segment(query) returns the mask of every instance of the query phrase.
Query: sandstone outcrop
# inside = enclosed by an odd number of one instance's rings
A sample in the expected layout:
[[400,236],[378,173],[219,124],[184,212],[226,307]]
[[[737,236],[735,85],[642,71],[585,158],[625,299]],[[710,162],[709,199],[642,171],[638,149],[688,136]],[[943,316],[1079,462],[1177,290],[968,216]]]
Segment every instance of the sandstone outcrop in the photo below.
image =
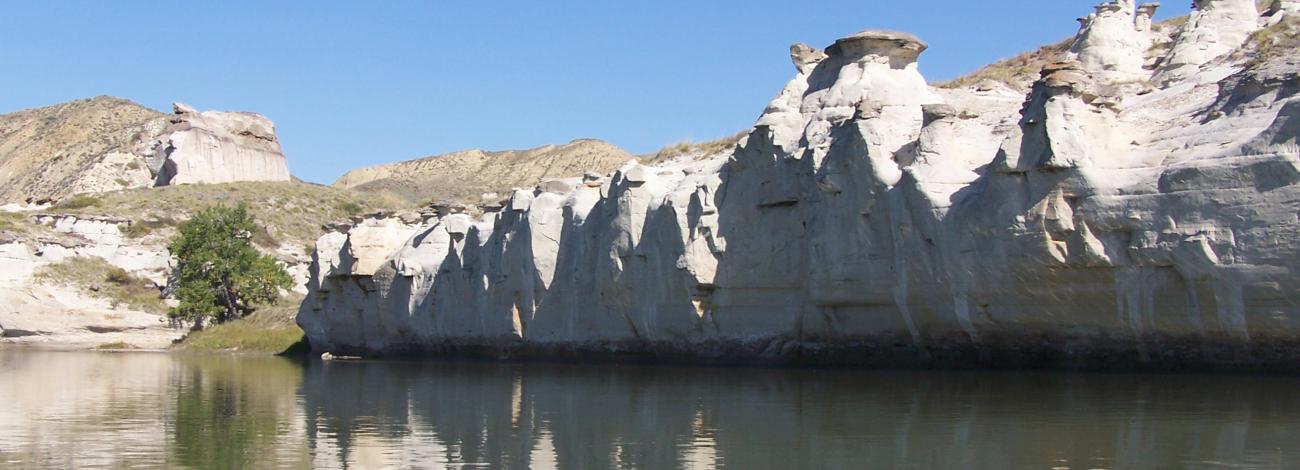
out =
[[18,203],[60,200],[72,195],[185,183],[215,183],[239,181],[289,181],[290,175],[271,122],[258,114],[213,111],[201,112],[177,103],[174,115],[167,116],[126,100],[109,97],[98,97],[43,108],[27,110],[0,116],[0,203]]
[[1260,27],[1261,19],[1255,0],[1194,0],[1194,10],[1175,41],[1173,47],[1156,79],[1167,83],[1185,78],[1193,74],[1200,67],[1240,47],[1250,34]]
[[193,183],[224,183],[240,181],[287,181],[291,179],[286,160],[281,150],[272,122],[264,116],[253,113],[210,111],[200,112],[187,105],[175,103],[174,114],[150,159],[150,167],[156,176],[155,185],[160,186]]
[[1152,19],[1159,4],[1146,4],[1139,9],[1134,0],[1120,0],[1099,5],[1094,14],[1080,20],[1082,27],[1071,50],[1085,68],[1097,79],[1108,81],[1130,81],[1146,79],[1151,74],[1144,69],[1146,62],[1145,53],[1151,46],[1155,38],[1152,28]]
[[1300,81],[1293,50],[1268,59],[1249,60],[1243,36],[1265,22],[1250,0],[1205,0],[1164,57],[1147,57],[1152,7],[1121,1],[1104,5],[1087,21],[1071,49],[1045,68],[1025,97],[1004,86],[932,89],[916,68],[925,43],[907,34],[873,30],[845,37],[823,51],[791,47],[796,76],[765,109],[752,131],[732,152],[647,166],[631,161],[597,184],[566,183],[514,191],[501,211],[474,220],[463,214],[429,218],[416,226],[390,219],[336,227],[321,238],[299,321],[315,348],[340,353],[459,353],[586,358],[648,357],[702,361],[799,361],[882,365],[937,364],[1116,366],[1258,365],[1294,369],[1300,362],[1300,161],[1296,139]]

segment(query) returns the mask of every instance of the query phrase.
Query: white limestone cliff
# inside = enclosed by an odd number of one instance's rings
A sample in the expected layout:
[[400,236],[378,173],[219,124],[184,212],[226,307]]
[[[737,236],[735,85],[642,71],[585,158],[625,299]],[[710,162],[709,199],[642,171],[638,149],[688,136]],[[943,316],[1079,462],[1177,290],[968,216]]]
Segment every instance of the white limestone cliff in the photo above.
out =
[[[1045,68],[1027,97],[993,85],[945,90],[928,87],[916,66],[926,44],[907,34],[871,30],[843,38],[821,52],[800,44],[790,48],[797,75],[767,107],[750,134],[732,150],[650,166],[632,162],[604,178],[552,182],[513,193],[500,212],[475,220],[463,215],[438,216],[416,224],[381,219],[334,227],[320,240],[299,322],[317,350],[384,354],[433,353],[590,358],[650,357],[698,361],[798,361],[885,365],[920,364],[1173,366],[1246,364],[1283,367],[1300,362],[1300,159],[1296,144],[1300,73],[1287,59],[1200,68],[1240,46],[1244,9],[1236,2],[1198,1],[1198,10],[1159,71],[1145,68],[1151,8],[1123,1],[1105,5],[1084,27],[1071,52]],[[1168,80],[1163,87],[1144,83],[1158,73]]]
[[39,213],[31,215],[31,221],[49,231],[47,235],[17,239],[0,234],[0,343],[61,348],[91,348],[108,343],[124,343],[143,348],[166,348],[183,335],[185,331],[169,327],[163,315],[119,304],[86,291],[104,280],[92,279],[92,285],[80,286],[43,278],[41,273],[43,269],[74,258],[102,259],[106,263],[161,286],[166,283],[171,258],[165,247],[146,245],[126,240],[122,231],[131,222],[120,218]]
[[160,186],[193,183],[223,183],[239,181],[289,181],[291,177],[272,122],[264,116],[253,113],[212,111],[201,112],[183,103],[176,103],[174,113],[149,159],[149,166],[155,174],[155,185]]
[[1195,0],[1193,4],[1194,10],[1176,39],[1171,51],[1156,78],[1166,83],[1185,78],[1195,73],[1198,68],[1240,47],[1250,34],[1260,27],[1260,16],[1255,0]]
[[1082,27],[1071,49],[1078,57],[1084,68],[1093,74],[1096,78],[1111,81],[1144,79],[1149,74],[1143,68],[1145,62],[1144,53],[1152,43],[1150,28],[1154,7],[1143,8],[1143,14],[1140,18],[1134,0],[1121,0],[1099,5],[1094,14],[1080,20]]

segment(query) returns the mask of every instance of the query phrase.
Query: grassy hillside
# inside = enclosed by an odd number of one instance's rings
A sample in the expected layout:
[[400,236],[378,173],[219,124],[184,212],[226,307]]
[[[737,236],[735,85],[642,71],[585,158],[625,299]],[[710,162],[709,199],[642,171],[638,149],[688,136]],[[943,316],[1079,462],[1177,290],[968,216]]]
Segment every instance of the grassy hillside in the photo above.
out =
[[482,193],[497,193],[500,199],[512,188],[521,187],[530,188],[545,179],[580,176],[589,171],[604,174],[617,168],[633,157],[624,150],[606,142],[590,139],[579,139],[563,145],[552,145],[524,150],[492,151],[468,150],[407,161],[354,169],[334,183],[335,187],[400,198],[414,204],[423,204],[434,201],[473,203],[480,202]]
[[[14,202],[28,199],[59,199],[79,191],[77,181],[85,177],[107,152],[142,144],[145,123],[162,118],[162,113],[119,98],[101,96],[61,104],[0,115],[0,202]],[[132,184],[124,181],[120,186]]]
[[112,216],[132,219],[132,224],[125,235],[136,240],[162,241],[171,236],[175,227],[203,208],[218,204],[233,205],[246,202],[258,223],[266,230],[254,235],[254,241],[265,248],[277,248],[283,244],[311,245],[319,235],[321,224],[374,210],[408,208],[410,203],[382,195],[365,194],[354,191],[298,182],[241,182],[239,183],[186,185],[116,191],[72,198],[49,211],[55,213]]

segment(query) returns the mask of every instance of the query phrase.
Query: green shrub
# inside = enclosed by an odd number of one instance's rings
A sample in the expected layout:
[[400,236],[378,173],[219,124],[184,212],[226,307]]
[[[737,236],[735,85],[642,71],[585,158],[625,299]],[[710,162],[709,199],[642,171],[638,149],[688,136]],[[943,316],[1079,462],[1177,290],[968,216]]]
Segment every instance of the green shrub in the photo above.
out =
[[272,303],[278,299],[281,291],[292,286],[292,278],[274,258],[259,253],[252,245],[252,239],[259,230],[246,205],[242,203],[234,207],[219,205],[206,208],[181,225],[178,234],[170,241],[169,250],[179,261],[172,274],[176,284],[172,287],[180,304],[167,312],[174,321],[191,322],[197,330],[207,322],[220,323],[240,318],[254,311],[256,304]]

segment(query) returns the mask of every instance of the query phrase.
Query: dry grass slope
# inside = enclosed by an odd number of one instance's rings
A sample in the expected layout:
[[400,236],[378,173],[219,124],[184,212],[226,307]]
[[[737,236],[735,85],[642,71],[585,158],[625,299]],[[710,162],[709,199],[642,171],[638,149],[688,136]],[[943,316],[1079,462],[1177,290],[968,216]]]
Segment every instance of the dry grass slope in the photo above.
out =
[[469,150],[402,162],[355,169],[342,176],[333,186],[374,194],[384,194],[420,205],[433,201],[476,202],[484,192],[502,194],[514,187],[531,187],[546,179],[580,176],[589,170],[604,174],[615,169],[633,157],[625,151],[611,144],[599,140],[581,139],[562,145],[550,145],[533,149],[492,152]]
[[1015,88],[1021,88],[1038,79],[1043,66],[1055,60],[1072,46],[1073,38],[1051,45],[1045,46],[1037,50],[1020,54],[1016,56],[984,67],[974,73],[947,81],[934,84],[935,87],[952,89],[968,87],[985,80],[991,80],[1010,85]]
[[108,150],[134,145],[140,139],[139,130],[141,125],[164,114],[126,100],[104,96],[41,108],[25,110],[0,116],[0,201],[22,201],[29,197],[37,199],[59,199],[70,195],[74,180],[80,177]]
[[732,150],[742,139],[748,135],[750,131],[743,131],[736,134],[718,139],[699,143],[687,141],[681,142],[664,147],[652,155],[644,157],[641,163],[648,164],[659,164],[687,154],[697,155],[701,157],[715,155],[721,152]]
[[218,204],[231,205],[246,203],[264,232],[255,234],[255,241],[265,248],[275,248],[283,244],[310,245],[319,236],[321,223],[346,218],[367,211],[410,208],[409,204],[399,199],[318,185],[294,182],[239,182],[241,183],[185,185],[119,191],[75,197],[51,210],[57,213],[110,216],[131,218],[133,222],[124,235],[137,240],[153,237],[160,242],[171,236],[175,227],[195,213],[207,207]]

